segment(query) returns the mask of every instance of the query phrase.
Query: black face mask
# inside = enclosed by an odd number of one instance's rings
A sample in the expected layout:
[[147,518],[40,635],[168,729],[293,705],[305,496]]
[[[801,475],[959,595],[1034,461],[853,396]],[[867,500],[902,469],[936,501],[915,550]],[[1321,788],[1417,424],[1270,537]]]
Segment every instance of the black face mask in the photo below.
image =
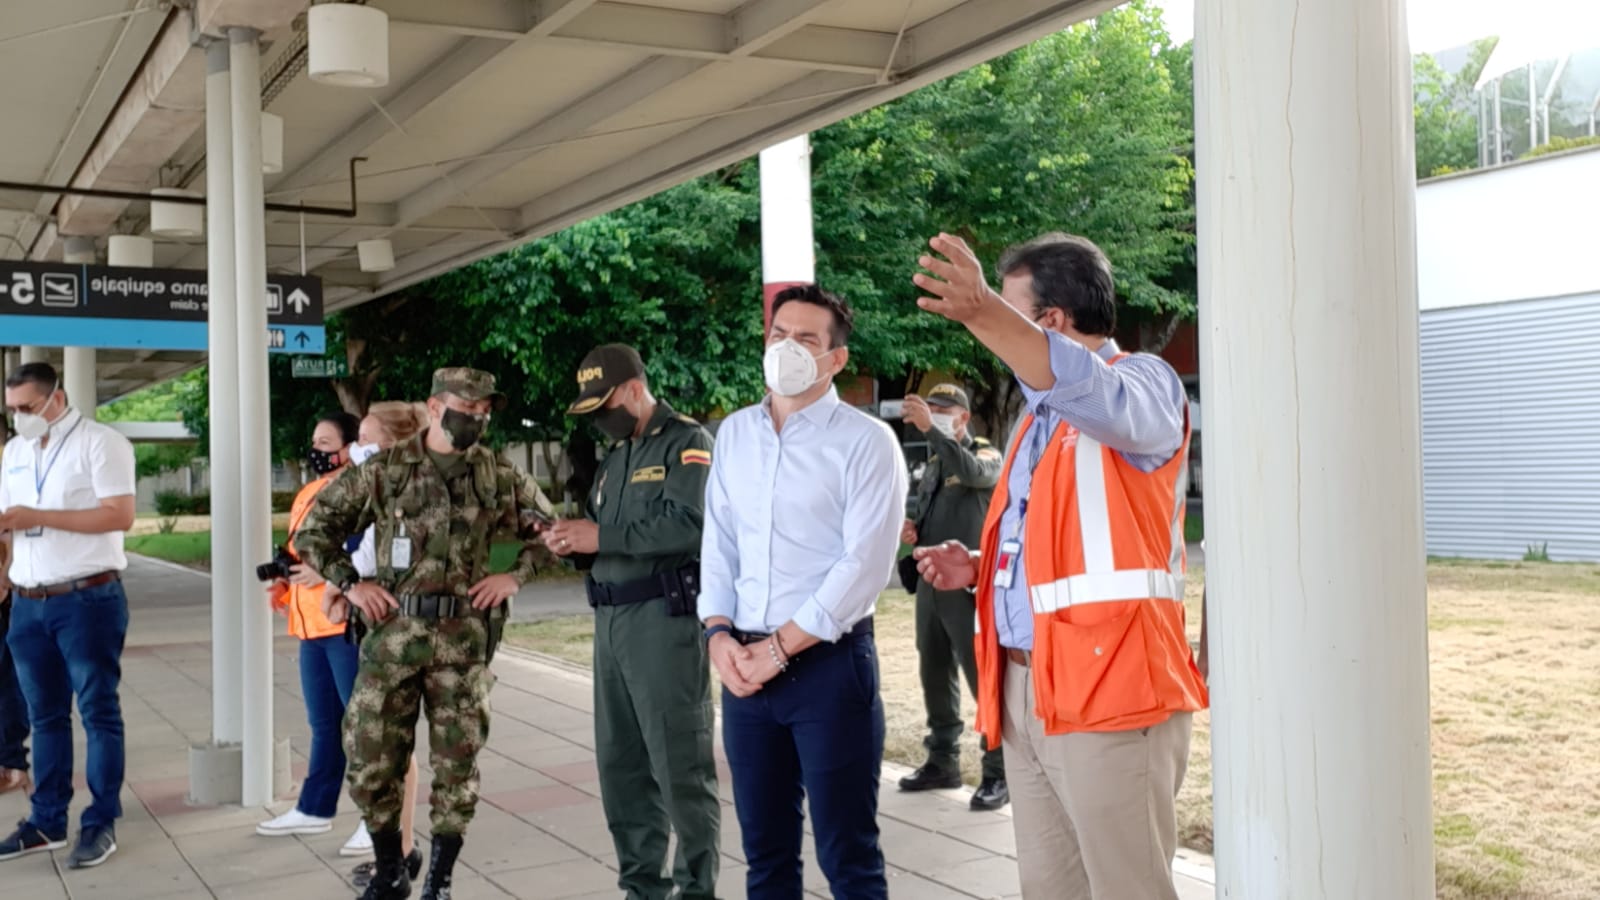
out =
[[456,410],[446,408],[441,419],[441,426],[450,438],[452,446],[458,451],[465,451],[479,442],[486,427],[488,417],[468,414]]
[[313,448],[308,451],[307,458],[308,464],[312,471],[319,476],[327,475],[339,468],[340,464],[337,459],[338,452],[331,453]]
[[623,406],[601,409],[593,415],[593,423],[596,428],[612,440],[620,441],[632,437],[637,428],[638,418]]

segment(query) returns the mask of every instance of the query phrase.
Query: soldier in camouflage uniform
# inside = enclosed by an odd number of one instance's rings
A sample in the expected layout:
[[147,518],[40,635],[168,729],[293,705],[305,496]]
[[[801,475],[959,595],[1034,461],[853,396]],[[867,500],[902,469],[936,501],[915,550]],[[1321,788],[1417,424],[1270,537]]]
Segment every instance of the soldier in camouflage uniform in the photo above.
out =
[[[938,384],[923,399],[914,395],[905,399],[902,419],[925,433],[932,454],[917,492],[915,521],[907,521],[903,542],[926,548],[953,539],[977,547],[992,490],[998,481],[1004,458],[987,440],[969,435],[970,407],[966,391],[953,384]],[[929,761],[899,782],[900,789],[910,792],[961,786],[958,741],[963,727],[960,709],[959,676],[964,673],[970,688],[976,693],[977,679],[974,640],[975,611],[973,595],[964,590],[937,591],[923,579],[916,586],[915,624],[929,734],[925,740]],[[972,810],[994,810],[1009,802],[1001,749],[995,746],[984,753],[981,782],[970,802]]]
[[[640,356],[630,347],[614,344],[597,347],[581,363],[578,373],[579,396],[568,413],[586,417],[612,441],[582,518],[558,522],[544,535],[547,547],[590,571],[585,587],[595,612],[594,665],[595,734],[602,802],[618,859],[618,885],[628,900],[713,900],[720,859],[720,805],[713,751],[709,661],[696,607],[704,498],[711,462],[712,438],[699,424],[651,396]],[[670,825],[679,838],[672,873],[665,874]]]
[[[361,643],[359,672],[346,714],[344,735],[350,793],[372,831],[376,860],[365,900],[403,900],[411,895],[399,831],[402,787],[420,706],[426,704],[434,779],[431,797],[432,851],[423,900],[448,900],[453,867],[478,799],[477,754],[488,739],[491,675],[488,666],[505,619],[505,602],[534,575],[539,533],[551,519],[552,507],[533,481],[478,444],[492,409],[505,405],[491,375],[467,368],[446,368],[434,373],[427,431],[347,471],[326,487],[296,537],[302,556],[357,608],[368,630]],[[373,525],[378,575],[362,581],[344,548],[347,537]],[[487,574],[491,540],[502,531],[515,534],[525,544],[511,573]]]

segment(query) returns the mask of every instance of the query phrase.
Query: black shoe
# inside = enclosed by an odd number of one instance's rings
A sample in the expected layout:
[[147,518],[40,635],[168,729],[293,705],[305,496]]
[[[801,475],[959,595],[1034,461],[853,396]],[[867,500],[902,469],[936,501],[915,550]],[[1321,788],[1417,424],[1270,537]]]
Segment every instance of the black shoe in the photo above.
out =
[[401,854],[401,833],[397,830],[372,833],[375,858],[371,877],[360,896],[362,900],[409,900],[411,893],[411,879],[407,870],[407,859]]
[[80,833],[78,842],[70,854],[68,864],[71,869],[91,868],[102,864],[117,850],[114,828],[110,826],[84,827]]
[[1006,780],[1002,778],[984,778],[972,796],[970,803],[970,809],[974,811],[987,811],[998,810],[1009,803],[1009,792]]
[[898,782],[899,790],[909,792],[917,792],[930,790],[959,788],[963,785],[958,769],[949,768],[929,762]]
[[[359,864],[352,869],[352,882],[354,887],[358,889],[364,889],[372,879],[375,868],[375,862],[368,861]],[[405,863],[410,880],[415,881],[420,875],[423,862],[423,858],[419,850],[414,848],[406,858]]]
[[15,832],[0,842],[0,861],[9,860],[33,853],[51,851],[65,848],[67,844],[65,832],[59,838],[48,835],[25,820],[21,820]]
[[432,841],[428,873],[421,896],[421,900],[451,900],[451,888],[453,869],[463,844],[463,837],[458,834],[435,834]]

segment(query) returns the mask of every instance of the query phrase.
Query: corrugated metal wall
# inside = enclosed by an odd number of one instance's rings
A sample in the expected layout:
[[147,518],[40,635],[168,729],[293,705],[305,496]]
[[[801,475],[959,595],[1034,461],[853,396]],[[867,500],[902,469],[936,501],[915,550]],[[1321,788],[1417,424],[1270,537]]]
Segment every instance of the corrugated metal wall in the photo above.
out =
[[1421,313],[1421,368],[1426,541],[1430,556],[1518,559],[1533,545],[1546,543],[1552,560],[1600,560],[1600,293],[1583,296],[1433,310]]

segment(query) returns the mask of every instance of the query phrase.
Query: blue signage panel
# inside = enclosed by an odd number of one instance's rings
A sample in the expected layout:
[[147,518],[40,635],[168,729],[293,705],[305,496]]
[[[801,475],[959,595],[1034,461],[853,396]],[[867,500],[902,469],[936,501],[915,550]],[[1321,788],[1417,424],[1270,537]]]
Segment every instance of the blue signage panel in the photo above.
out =
[[[73,346],[107,349],[134,349],[208,351],[207,323],[125,319],[68,319],[57,317],[0,315],[0,341],[8,345]],[[291,325],[287,326],[269,326],[265,338],[270,353],[323,355],[326,351],[326,328],[321,325]]]
[[[204,270],[155,269],[0,261],[0,343],[11,345],[76,346],[110,349],[207,350],[207,284]],[[326,345],[320,278],[297,276],[271,276],[261,298],[268,310],[267,344],[270,353],[323,355]]]

